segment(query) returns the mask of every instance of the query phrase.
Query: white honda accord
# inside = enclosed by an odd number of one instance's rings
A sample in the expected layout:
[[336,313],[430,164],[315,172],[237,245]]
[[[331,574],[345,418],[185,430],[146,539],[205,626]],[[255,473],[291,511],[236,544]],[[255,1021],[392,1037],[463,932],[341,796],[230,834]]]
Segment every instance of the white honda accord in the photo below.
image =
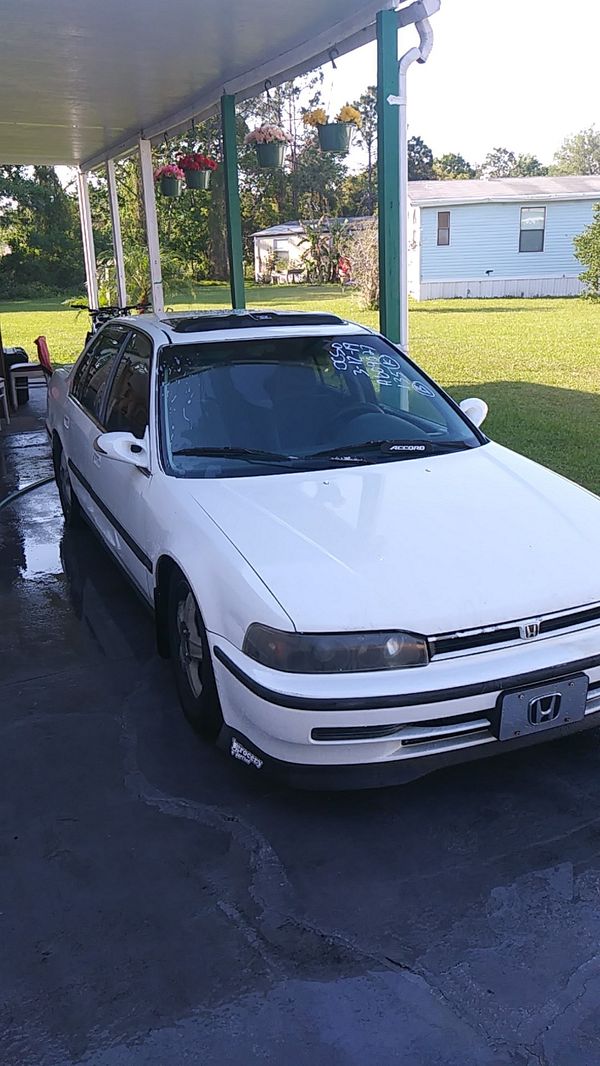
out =
[[482,400],[465,400],[459,406],[396,347],[374,331],[331,315],[260,312],[194,313],[114,319],[93,337],[73,369],[57,369],[49,384],[48,422],[65,522],[89,521],[155,613],[158,649],[171,658],[179,697],[190,724],[248,767],[312,787],[368,787],[409,780],[442,766],[514,749],[600,724],[600,498],[529,460],[489,441],[479,428],[487,410]]

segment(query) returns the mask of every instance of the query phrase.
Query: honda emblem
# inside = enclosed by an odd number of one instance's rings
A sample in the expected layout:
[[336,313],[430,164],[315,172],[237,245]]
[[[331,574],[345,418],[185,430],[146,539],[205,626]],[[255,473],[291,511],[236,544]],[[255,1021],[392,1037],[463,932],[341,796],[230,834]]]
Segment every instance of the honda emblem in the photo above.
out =
[[549,723],[555,720],[559,714],[561,702],[561,693],[554,692],[530,700],[528,707],[528,718],[531,725],[541,725]]
[[534,619],[529,621],[521,623],[519,626],[519,630],[521,639],[528,640],[538,637],[540,633],[540,619]]

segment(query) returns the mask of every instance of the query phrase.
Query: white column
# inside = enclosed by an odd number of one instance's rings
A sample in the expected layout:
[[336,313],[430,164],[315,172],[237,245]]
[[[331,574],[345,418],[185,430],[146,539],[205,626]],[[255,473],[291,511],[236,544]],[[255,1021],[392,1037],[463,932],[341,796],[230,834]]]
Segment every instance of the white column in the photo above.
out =
[[121,228],[114,160],[109,159],[106,164],[106,172],[112,231],[112,238],[115,262],[117,295],[117,302],[122,308],[127,304],[126,281]]
[[96,268],[96,262],[89,197],[87,173],[78,168],[77,173],[77,184],[80,220],[84,257],[88,301],[89,307],[98,307],[98,294]]
[[164,312],[164,300],[157,219],[151,147],[150,140],[140,139],[139,144],[143,197],[150,271],[152,306],[155,313]]

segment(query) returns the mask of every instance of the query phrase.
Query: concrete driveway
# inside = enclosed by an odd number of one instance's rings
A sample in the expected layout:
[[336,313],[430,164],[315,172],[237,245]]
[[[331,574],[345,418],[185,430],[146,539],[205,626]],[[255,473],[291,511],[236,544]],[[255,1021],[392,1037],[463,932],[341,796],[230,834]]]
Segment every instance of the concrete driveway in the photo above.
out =
[[[300,793],[276,786],[195,739],[179,711],[168,665],[155,656],[151,621],[92,532],[65,535],[53,484],[0,510],[0,1063],[4,1066],[180,1066],[372,1066],[592,1066],[600,1061],[600,750],[596,733],[432,776],[405,788],[352,794]],[[48,446],[42,434],[28,433],[0,441],[0,495],[49,471]]]

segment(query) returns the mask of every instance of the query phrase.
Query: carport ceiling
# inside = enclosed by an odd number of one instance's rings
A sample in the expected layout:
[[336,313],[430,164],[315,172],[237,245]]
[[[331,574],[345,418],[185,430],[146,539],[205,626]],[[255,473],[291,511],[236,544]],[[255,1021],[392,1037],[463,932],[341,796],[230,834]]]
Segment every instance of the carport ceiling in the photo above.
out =
[[97,164],[110,155],[123,154],[141,135],[153,139],[188,124],[193,114],[200,119],[214,112],[223,91],[245,98],[259,93],[268,77],[273,83],[326,61],[330,49],[337,48],[340,54],[373,38],[375,15],[378,9],[398,7],[398,0],[231,0],[49,0],[2,0],[0,7],[0,163]]

